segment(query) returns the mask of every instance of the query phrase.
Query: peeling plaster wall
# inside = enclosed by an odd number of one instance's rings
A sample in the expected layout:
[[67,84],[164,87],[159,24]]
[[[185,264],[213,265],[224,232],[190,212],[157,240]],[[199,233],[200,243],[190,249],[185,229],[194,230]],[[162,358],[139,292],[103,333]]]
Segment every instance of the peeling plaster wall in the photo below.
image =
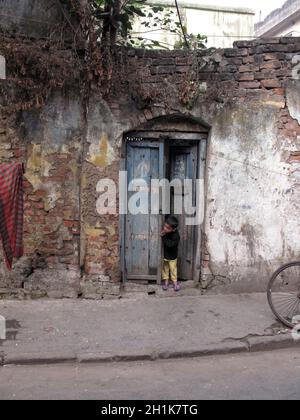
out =
[[288,82],[286,92],[288,109],[291,117],[296,120],[300,125],[300,103],[299,99],[300,95],[300,80],[293,80]]
[[290,164],[287,163],[287,157],[294,149],[295,145],[282,136],[278,136],[276,124],[279,108],[251,102],[222,112],[216,119],[211,134],[207,177],[208,181],[206,226],[207,246],[211,261],[210,269],[215,276],[219,276],[220,284],[216,280],[215,291],[265,291],[267,281],[276,266],[296,258],[300,253],[300,243],[298,239],[300,198],[300,192]]
[[282,39],[236,43],[234,48],[219,50],[210,56],[199,55],[198,83],[206,82],[206,89],[201,91],[192,109],[188,110],[180,101],[178,95],[193,63],[188,52],[130,51],[129,58],[135,64],[128,71],[142,71],[144,87],[161,90],[171,86],[174,93],[168,106],[157,100],[146,106],[134,100],[131,92],[106,100],[93,93],[86,108],[77,92],[56,93],[41,110],[24,112],[20,115],[0,118],[0,161],[26,161],[25,202],[25,257],[16,264],[12,273],[7,273],[2,263],[0,270],[0,295],[18,297],[61,297],[110,298],[119,295],[121,274],[119,215],[100,216],[97,212],[97,184],[101,179],[108,178],[118,181],[119,170],[123,168],[122,141],[124,132],[136,129],[150,129],[160,116],[158,128],[162,130],[169,125],[162,117],[179,114],[183,121],[177,128],[184,130],[203,120],[211,127],[207,150],[205,223],[202,227],[203,240],[201,285],[212,293],[264,291],[270,274],[281,264],[299,257],[300,252],[299,233],[300,132],[299,117],[300,89],[298,80],[292,80],[292,59],[300,50],[300,38],[286,39]]
[[[20,296],[40,297],[44,296],[57,297],[77,297],[79,292],[80,275],[79,258],[80,232],[80,187],[82,148],[82,136],[84,125],[84,118],[83,109],[78,95],[73,93],[68,96],[56,94],[41,111],[26,112],[16,121],[6,121],[2,119],[2,132],[6,142],[0,145],[5,148],[1,154],[2,161],[13,159],[22,161],[26,163],[25,186],[25,221],[24,236],[25,254],[24,261],[20,263],[25,276],[21,277],[17,267],[10,275],[3,266],[0,275],[0,288],[7,287],[7,278],[16,277],[11,283],[21,285]],[[19,130],[13,130],[14,125]]]
[[[119,220],[117,215],[99,215],[96,210],[96,204],[99,195],[96,190],[96,186],[101,179],[108,178],[118,181],[120,150],[122,139],[122,133],[118,128],[118,123],[107,103],[98,98],[91,98],[87,120],[87,133],[83,159],[82,194],[81,225],[81,263],[85,274],[82,280],[82,293],[84,297],[94,297],[97,293],[100,297],[104,290],[109,289],[109,282],[115,283],[120,281],[119,233]],[[119,292],[118,286],[111,289]]]

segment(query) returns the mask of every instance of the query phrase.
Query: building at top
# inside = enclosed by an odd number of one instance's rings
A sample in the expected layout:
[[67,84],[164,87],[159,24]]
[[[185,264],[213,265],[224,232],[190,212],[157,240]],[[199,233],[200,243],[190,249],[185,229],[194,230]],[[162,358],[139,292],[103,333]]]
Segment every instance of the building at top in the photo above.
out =
[[287,0],[282,7],[277,9],[272,12],[262,21],[255,24],[255,36],[260,37],[300,37],[300,0]]

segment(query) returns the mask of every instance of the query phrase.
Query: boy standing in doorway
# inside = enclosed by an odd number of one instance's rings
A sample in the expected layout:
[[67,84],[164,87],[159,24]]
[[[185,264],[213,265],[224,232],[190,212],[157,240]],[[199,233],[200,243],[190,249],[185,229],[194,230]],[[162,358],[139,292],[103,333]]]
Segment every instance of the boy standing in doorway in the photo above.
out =
[[180,291],[180,286],[177,277],[177,265],[178,247],[180,240],[180,236],[178,232],[178,222],[177,218],[173,216],[169,216],[166,220],[161,234],[163,245],[164,257],[163,259],[162,272],[163,290],[168,290],[169,282],[170,277],[175,291]]

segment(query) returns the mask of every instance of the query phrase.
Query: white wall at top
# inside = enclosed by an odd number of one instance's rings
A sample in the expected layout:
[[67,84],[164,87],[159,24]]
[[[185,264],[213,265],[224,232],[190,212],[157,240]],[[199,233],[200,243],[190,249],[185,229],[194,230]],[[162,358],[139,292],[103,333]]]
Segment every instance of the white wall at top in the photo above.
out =
[[188,33],[196,34],[200,33],[208,36],[208,47],[226,48],[231,47],[234,41],[245,39],[252,39],[254,30],[254,16],[252,15],[233,13],[222,11],[187,9],[185,10],[186,15],[187,29]]
[[[245,10],[229,8],[219,8],[216,6],[210,9],[200,5],[192,7],[190,3],[187,7],[181,6],[181,12],[182,18],[187,28],[188,34],[199,34],[208,36],[208,40],[207,47],[226,48],[232,47],[234,41],[248,39],[252,39],[254,32],[254,13],[246,13]],[[138,19],[134,25],[135,36],[141,36],[164,43],[172,47],[175,43],[177,39],[175,35],[157,29],[152,32],[144,28],[140,23],[146,19]],[[169,8],[175,12],[176,8]],[[147,30],[147,34],[142,32]]]

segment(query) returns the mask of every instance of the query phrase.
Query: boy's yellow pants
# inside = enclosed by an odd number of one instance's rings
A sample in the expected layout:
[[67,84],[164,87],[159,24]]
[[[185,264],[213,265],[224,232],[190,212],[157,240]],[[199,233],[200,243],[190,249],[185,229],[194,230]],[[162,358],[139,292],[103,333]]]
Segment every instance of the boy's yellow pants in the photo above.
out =
[[173,260],[168,260],[164,259],[163,261],[162,270],[162,280],[165,281],[169,281],[169,279],[170,277],[172,281],[175,282],[177,281],[177,259]]

